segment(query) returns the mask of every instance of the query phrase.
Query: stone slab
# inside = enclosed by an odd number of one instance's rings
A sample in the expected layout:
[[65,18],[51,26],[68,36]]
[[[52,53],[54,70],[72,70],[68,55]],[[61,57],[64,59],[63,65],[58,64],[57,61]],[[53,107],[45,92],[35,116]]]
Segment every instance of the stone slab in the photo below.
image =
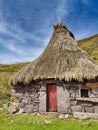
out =
[[77,101],[72,101],[74,100],[70,101],[71,105],[72,106],[73,106],[77,105]]
[[77,106],[71,106],[72,113],[73,112],[81,112],[82,110],[81,106],[79,105],[75,105]]
[[85,112],[90,113],[94,113],[94,107],[85,107]]
[[94,113],[98,113],[98,106],[94,106]]
[[96,113],[91,113],[79,112],[74,112],[73,115],[75,118],[80,119],[98,119],[98,114]]

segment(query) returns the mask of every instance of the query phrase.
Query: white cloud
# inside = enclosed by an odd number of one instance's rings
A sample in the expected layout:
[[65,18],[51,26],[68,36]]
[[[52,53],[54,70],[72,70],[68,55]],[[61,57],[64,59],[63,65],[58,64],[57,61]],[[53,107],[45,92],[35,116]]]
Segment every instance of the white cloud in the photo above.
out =
[[0,45],[1,45],[6,48],[10,51],[17,54],[18,55],[26,57],[27,56],[32,55],[32,58],[34,56],[35,57],[39,56],[41,53],[43,49],[44,48],[38,47],[31,46],[33,47],[28,46],[28,44],[25,45],[19,44],[20,43],[16,40],[7,40],[7,41],[3,39],[0,38]]
[[49,42],[50,41],[50,37],[46,37],[48,38],[43,39],[43,44],[46,48],[46,46]]
[[[8,35],[16,39],[21,41],[22,42],[26,42],[27,39],[35,40],[36,41],[40,41],[41,39],[33,34],[26,32],[23,30],[19,28],[15,25],[11,25],[3,21],[4,22],[0,22],[0,32]],[[10,30],[9,31],[9,29],[10,29]]]
[[39,42],[41,41],[41,38],[40,38],[34,34],[23,30],[18,26],[17,25],[17,20],[16,23],[14,25],[7,23],[3,18],[3,16],[1,12],[0,13],[0,32],[8,35],[18,40],[20,40],[20,42],[25,42],[29,39]]
[[[0,54],[0,63],[12,63],[24,61],[28,61],[32,60],[41,54],[42,51],[47,41],[45,40],[48,39],[44,37],[42,38],[38,36],[31,33],[25,31],[21,29],[16,25],[18,24],[14,25],[10,25],[10,24],[5,22],[3,19],[1,12],[0,13],[0,33],[4,33],[2,34],[10,36],[13,38],[7,39],[5,37],[5,39],[1,37],[0,40],[0,45],[12,52],[17,55],[17,57],[10,55],[6,55],[5,52],[1,55],[2,51]],[[28,40],[32,40],[33,41],[31,42],[35,41],[35,43],[39,43],[43,42],[42,43],[43,48],[39,46],[37,48],[35,45],[34,47],[32,42],[32,46],[31,48],[30,42],[28,45]],[[3,54],[3,58],[2,60],[2,56]],[[42,29],[41,31],[43,31]]]
[[25,62],[33,60],[32,59],[32,57],[26,57],[28,58],[22,57],[18,57],[11,55],[5,54],[1,54],[0,59],[0,64],[9,64],[14,63]]
[[57,19],[60,23],[64,18],[67,14],[68,15],[67,2],[67,0],[61,0],[58,4],[56,9]]

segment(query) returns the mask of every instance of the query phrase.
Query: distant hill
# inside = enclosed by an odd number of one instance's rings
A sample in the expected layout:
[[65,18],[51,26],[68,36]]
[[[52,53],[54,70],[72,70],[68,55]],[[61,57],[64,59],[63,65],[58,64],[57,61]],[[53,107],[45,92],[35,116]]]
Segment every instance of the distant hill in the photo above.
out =
[[[10,93],[11,87],[12,86],[8,85],[8,81],[10,77],[11,76],[16,72],[20,70],[20,69],[30,63],[28,62],[26,63],[22,63],[10,65],[1,65],[0,63],[0,99],[6,98],[8,97]],[[78,41],[79,46],[86,51],[87,51],[91,58],[93,58],[93,59],[97,64],[98,62],[98,34],[95,35],[88,38],[84,39]],[[0,102],[2,101],[1,99]]]
[[1,65],[0,63],[0,99],[2,99],[8,97],[10,93],[11,86],[9,84],[8,86],[8,81],[11,75],[12,75],[16,72],[20,70],[22,67],[26,66],[29,62],[25,63],[22,63],[10,65]]
[[94,59],[95,62],[98,63],[98,34],[97,34],[95,35],[94,35],[88,38],[84,39],[78,41],[79,46],[84,50],[87,51],[91,58]]

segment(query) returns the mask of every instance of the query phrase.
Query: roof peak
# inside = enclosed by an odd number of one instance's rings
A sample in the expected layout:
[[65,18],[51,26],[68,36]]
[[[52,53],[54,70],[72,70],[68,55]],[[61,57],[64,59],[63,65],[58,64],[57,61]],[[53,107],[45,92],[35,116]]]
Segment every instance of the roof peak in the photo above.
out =
[[68,30],[64,23],[63,22],[59,22],[61,23],[58,23],[54,25],[54,29],[63,28]]
[[54,25],[54,33],[63,32],[68,32],[71,37],[75,39],[75,38],[72,32],[69,30],[68,29],[63,22],[61,22]]

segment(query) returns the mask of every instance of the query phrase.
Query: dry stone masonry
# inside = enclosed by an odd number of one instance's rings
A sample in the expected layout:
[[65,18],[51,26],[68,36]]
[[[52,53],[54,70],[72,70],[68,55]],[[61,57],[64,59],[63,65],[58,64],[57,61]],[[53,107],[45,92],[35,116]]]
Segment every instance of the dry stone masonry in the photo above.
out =
[[9,109],[13,108],[11,107],[14,106],[15,103],[18,104],[15,106],[17,106],[16,110],[18,111],[22,111],[22,113],[30,113],[37,112],[39,109],[39,90],[40,86],[33,84],[35,85],[23,86],[19,85],[18,88],[16,85],[15,89],[12,89],[12,97],[15,98],[15,102],[13,102],[10,103],[10,107]]
[[[72,113],[77,112],[94,113],[98,113],[98,101],[96,97],[98,96],[98,94],[95,94],[94,96],[93,89],[93,88],[88,90],[89,96],[88,98],[84,97],[81,97],[81,87],[83,90],[83,86],[85,90],[85,86],[81,83],[77,82],[77,83],[72,82],[68,83],[64,83],[61,81],[55,81],[57,85],[57,95],[58,99],[57,103],[58,107],[58,113]],[[12,99],[12,102],[10,104],[9,111],[12,113],[16,112],[25,113],[43,112],[46,112],[47,110],[47,83],[45,80],[44,82],[38,83],[37,82],[32,84],[32,82],[30,85],[26,86],[21,85],[15,86],[12,90],[12,98],[14,98],[14,102]],[[52,79],[50,82],[54,82]],[[93,98],[92,96],[93,93]]]

